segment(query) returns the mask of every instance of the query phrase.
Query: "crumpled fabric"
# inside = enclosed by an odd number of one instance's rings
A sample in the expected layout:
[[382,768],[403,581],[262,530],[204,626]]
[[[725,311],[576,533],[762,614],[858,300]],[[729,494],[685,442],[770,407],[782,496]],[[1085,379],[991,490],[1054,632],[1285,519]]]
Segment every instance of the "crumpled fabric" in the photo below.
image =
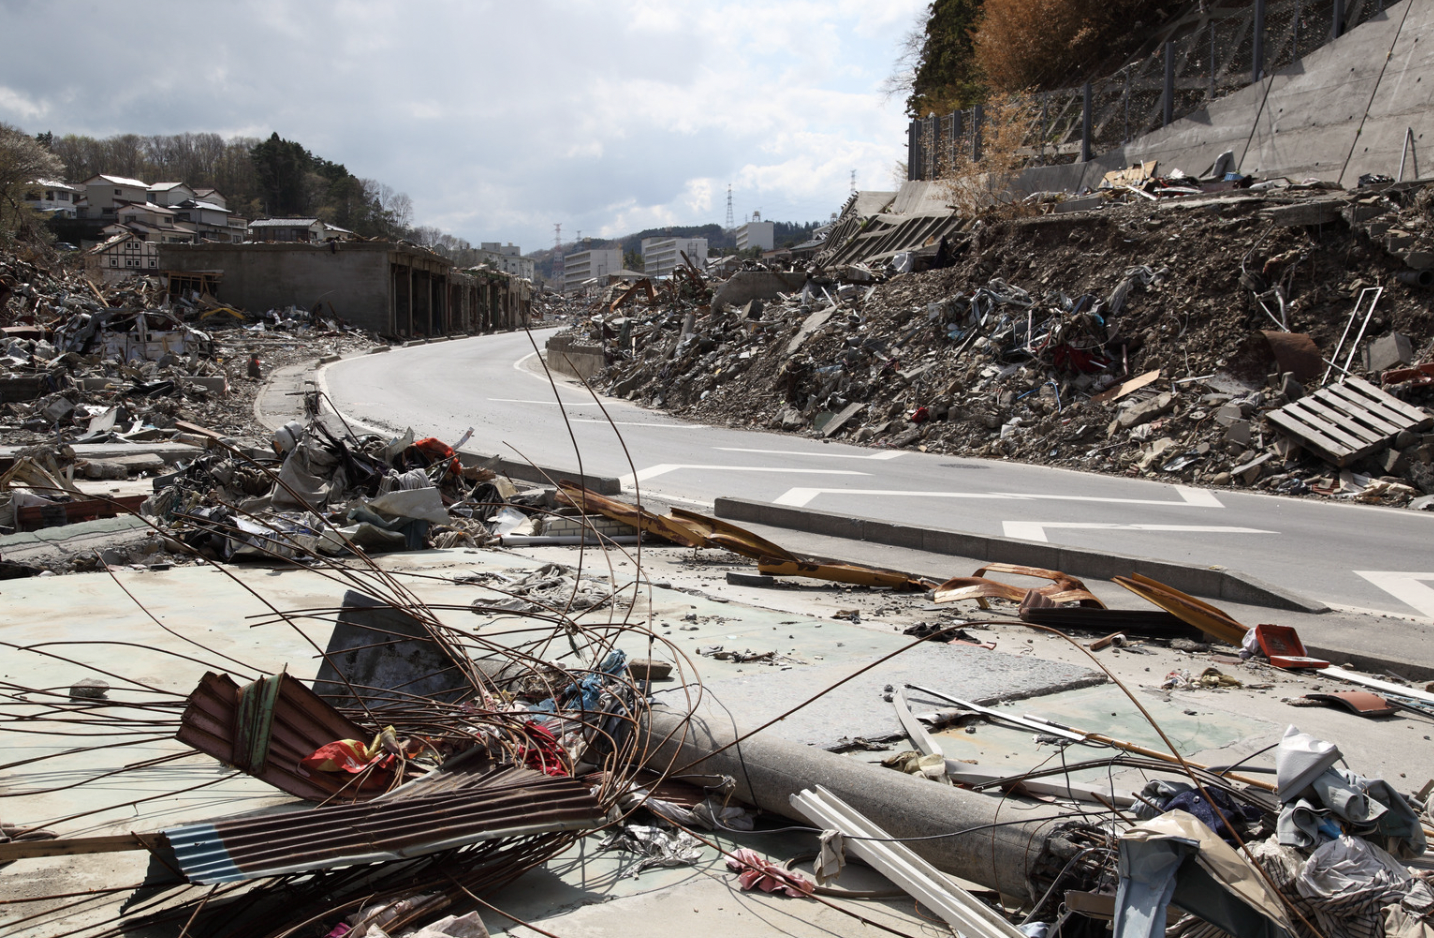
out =
[[656,826],[629,824],[619,829],[599,846],[599,850],[618,849],[643,856],[637,867],[636,873],[651,867],[672,867],[695,864],[701,859],[702,853],[700,843],[686,832],[670,832]]
[[1258,822],[1262,815],[1259,810],[1249,805],[1238,804],[1223,790],[1206,786],[1212,805],[1197,790],[1193,789],[1178,793],[1165,803],[1164,811],[1183,810],[1193,815],[1224,840],[1233,845],[1237,842],[1235,834],[1227,822],[1242,820],[1248,822]]
[[816,883],[823,886],[839,877],[845,865],[845,836],[838,830],[823,830],[819,837],[820,848],[818,856],[813,866]]
[[1342,831],[1332,818],[1341,818],[1355,834],[1373,841],[1401,858],[1411,859],[1425,853],[1427,841],[1418,815],[1399,792],[1382,779],[1367,779],[1342,769],[1329,768],[1307,786],[1311,796],[1282,804],[1277,826],[1280,844],[1310,849],[1338,837]]
[[744,892],[756,889],[770,893],[781,893],[794,898],[809,897],[814,894],[815,885],[803,876],[783,869],[767,860],[748,848],[741,848],[727,858],[726,864],[728,869],[739,874],[739,883]]
[[1322,845],[1313,852],[1293,885],[1314,910],[1316,924],[1326,935],[1359,938],[1380,938],[1383,927],[1383,910],[1393,904],[1421,914],[1434,907],[1434,894],[1422,880],[1415,880],[1404,866],[1389,853],[1361,838],[1347,834]]

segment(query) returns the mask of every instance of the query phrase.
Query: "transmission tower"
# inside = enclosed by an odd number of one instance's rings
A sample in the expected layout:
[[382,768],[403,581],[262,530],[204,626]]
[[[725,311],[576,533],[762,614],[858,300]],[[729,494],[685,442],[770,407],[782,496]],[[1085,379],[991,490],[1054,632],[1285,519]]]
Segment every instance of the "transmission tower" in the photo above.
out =
[[850,176],[850,188],[851,194],[855,194],[857,190],[856,185],[856,170],[852,168]]
[[565,265],[561,242],[561,223],[555,223],[555,245],[552,263],[553,278],[561,291]]
[[727,193],[725,229],[730,230],[735,228],[732,187],[729,182]]

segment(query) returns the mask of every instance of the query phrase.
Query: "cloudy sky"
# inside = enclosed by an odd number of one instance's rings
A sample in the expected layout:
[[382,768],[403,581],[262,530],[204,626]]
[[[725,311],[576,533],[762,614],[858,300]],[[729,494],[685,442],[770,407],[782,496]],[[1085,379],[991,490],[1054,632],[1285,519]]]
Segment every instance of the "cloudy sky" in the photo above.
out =
[[879,93],[903,35],[917,20],[925,0],[527,0],[384,0],[208,0],[202,3],[155,0],[141,4],[0,0],[0,33],[10,38],[0,59],[0,119],[30,131],[85,134],[211,132],[296,139],[314,152],[411,194],[417,220],[470,240],[515,240],[525,251],[550,245],[558,221],[566,241],[577,235],[616,236],[659,225],[724,222],[729,182],[738,223],[756,209],[768,220],[822,220],[845,200],[854,168],[859,188],[889,188],[895,161],[905,158],[903,104]]

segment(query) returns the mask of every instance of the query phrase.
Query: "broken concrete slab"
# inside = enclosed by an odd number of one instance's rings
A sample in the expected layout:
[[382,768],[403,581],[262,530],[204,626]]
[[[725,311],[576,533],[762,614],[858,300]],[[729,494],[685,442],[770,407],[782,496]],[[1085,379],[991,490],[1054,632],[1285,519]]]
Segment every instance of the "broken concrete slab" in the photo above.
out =
[[1414,350],[1412,341],[1408,336],[1400,333],[1390,333],[1377,338],[1366,347],[1363,353],[1365,371],[1378,372],[1392,369],[1400,365],[1411,364],[1414,360]]
[[727,306],[741,306],[753,300],[770,300],[783,293],[790,293],[801,290],[807,280],[807,275],[803,273],[768,271],[739,271],[719,286],[712,300],[713,308]]

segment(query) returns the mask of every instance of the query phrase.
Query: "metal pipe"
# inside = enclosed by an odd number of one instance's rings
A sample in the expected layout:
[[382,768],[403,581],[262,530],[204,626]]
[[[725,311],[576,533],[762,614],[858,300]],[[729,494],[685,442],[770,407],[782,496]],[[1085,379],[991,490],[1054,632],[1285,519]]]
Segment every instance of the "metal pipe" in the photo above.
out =
[[1265,15],[1266,9],[1265,0],[1255,0],[1253,16],[1252,41],[1252,82],[1257,83],[1263,78],[1264,53]]

